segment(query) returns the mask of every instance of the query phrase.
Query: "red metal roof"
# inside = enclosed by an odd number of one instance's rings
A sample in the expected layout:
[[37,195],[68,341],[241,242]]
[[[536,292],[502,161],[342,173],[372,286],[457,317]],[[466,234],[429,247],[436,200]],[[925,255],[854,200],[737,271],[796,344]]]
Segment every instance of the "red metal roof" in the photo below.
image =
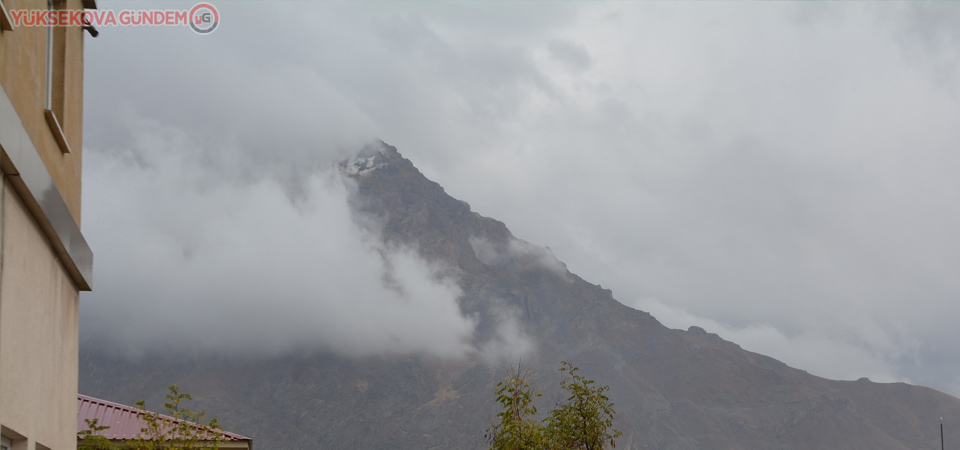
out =
[[[83,395],[78,395],[78,405],[77,426],[78,432],[89,429],[84,419],[98,419],[98,425],[105,425],[111,427],[98,433],[109,439],[117,439],[122,440],[135,439],[140,432],[142,428],[146,427],[146,422],[142,419],[143,411],[136,408]],[[222,433],[226,441],[251,441],[251,439],[234,433],[223,431]],[[178,422],[182,421],[162,414],[160,417]]]

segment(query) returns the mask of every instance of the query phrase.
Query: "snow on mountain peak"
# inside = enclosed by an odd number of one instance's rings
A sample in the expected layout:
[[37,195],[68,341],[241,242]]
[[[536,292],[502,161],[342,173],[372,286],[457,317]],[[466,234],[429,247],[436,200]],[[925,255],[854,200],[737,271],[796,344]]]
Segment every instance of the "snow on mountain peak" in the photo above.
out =
[[345,174],[350,175],[363,176],[371,173],[383,164],[375,164],[376,156],[364,157],[355,157],[348,160],[344,161],[339,164],[340,170]]
[[341,162],[338,165],[343,174],[353,176],[363,176],[368,175],[377,169],[388,164],[390,160],[388,153],[389,146],[381,142],[380,145],[372,145],[367,147],[351,158]]

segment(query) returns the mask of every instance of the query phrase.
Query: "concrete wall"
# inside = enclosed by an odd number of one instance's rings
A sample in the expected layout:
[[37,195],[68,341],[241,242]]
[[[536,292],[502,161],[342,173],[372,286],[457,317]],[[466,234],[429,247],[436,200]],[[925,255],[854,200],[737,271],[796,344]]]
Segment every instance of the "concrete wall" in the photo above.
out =
[[79,294],[71,279],[55,256],[48,241],[8,181],[3,181],[0,210],[2,258],[0,262],[0,398],[0,422],[7,437],[25,437],[26,441],[15,442],[15,449],[38,450],[44,447],[54,450],[69,450],[75,448],[77,407]]

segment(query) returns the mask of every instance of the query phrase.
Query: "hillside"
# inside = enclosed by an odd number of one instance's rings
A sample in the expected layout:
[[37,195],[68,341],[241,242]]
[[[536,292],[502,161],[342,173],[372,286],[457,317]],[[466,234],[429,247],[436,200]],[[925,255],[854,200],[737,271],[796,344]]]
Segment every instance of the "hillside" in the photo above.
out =
[[[472,212],[468,204],[448,196],[441,186],[427,179],[394,148],[385,144],[370,148],[340,168],[357,182],[356,209],[381,219],[386,241],[417,247],[424,258],[455,268],[462,291],[461,310],[478,318],[477,345],[497,339],[506,316],[515,319],[535,349],[522,360],[532,369],[531,379],[544,393],[542,407],[555,400],[559,361],[566,359],[581,367],[583,374],[609,386],[617,412],[617,427],[625,433],[617,448],[648,449],[939,449],[939,419],[960,420],[960,400],[928,388],[901,384],[826,380],[749,351],[696,327],[685,331],[666,328],[650,315],[619,304],[612,292],[570,273],[547,249],[516,239],[503,223]],[[80,393],[129,404],[143,397],[155,405],[167,384],[178,383],[229,430],[252,437],[258,449],[483,449],[482,434],[495,412],[494,385],[504,375],[505,362],[489,363],[481,353],[457,362],[422,356],[347,358],[322,353],[294,354],[267,360],[164,358],[130,361],[81,348]],[[960,436],[946,435],[951,443]]]

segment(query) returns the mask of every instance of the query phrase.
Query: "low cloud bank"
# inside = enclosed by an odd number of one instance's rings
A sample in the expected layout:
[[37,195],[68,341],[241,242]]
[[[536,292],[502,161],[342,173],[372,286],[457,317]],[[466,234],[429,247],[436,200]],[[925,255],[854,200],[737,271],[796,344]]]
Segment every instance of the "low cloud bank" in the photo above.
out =
[[524,332],[521,320],[521,311],[506,304],[501,299],[492,299],[490,313],[496,325],[492,336],[478,346],[480,358],[488,364],[514,364],[535,349],[535,342]]
[[851,324],[853,334],[860,335],[874,334],[877,340],[872,342],[853,342],[845,337],[829,336],[814,332],[788,333],[768,323],[759,323],[742,326],[729,325],[709,318],[701,317],[653,298],[644,298],[632,306],[650,313],[668,327],[682,329],[692,326],[698,326],[727,340],[739,344],[746,350],[775,357],[790,366],[806,370],[816,375],[832,379],[853,380],[866,377],[875,382],[910,382],[909,378],[899,372],[896,359],[891,359],[890,355],[904,355],[919,345],[915,340],[906,342],[877,336],[878,330],[858,329],[870,327],[865,324],[861,327]]
[[133,124],[137,141],[124,151],[90,151],[86,156],[84,229],[97,253],[97,290],[82,297],[82,334],[85,345],[117,351],[133,356],[154,351],[174,351],[181,354],[271,355],[290,351],[326,350],[349,356],[422,353],[443,357],[460,357],[477,352],[487,359],[500,357],[500,347],[511,347],[510,356],[530,347],[512,317],[504,311],[495,340],[474,345],[475,318],[463,316],[459,308],[460,287],[447,269],[422,260],[413,249],[385,246],[377,230],[359,225],[347,201],[356,186],[332,166],[308,175],[294,196],[279,180],[269,176],[250,181],[222,175],[205,157],[205,149],[177,130],[152,124]]
[[[101,70],[87,80],[91,94],[86,105],[83,230],[96,254],[95,291],[81,296],[81,336],[84,347],[135,356],[153,352],[266,356],[295,351],[329,351],[348,356],[420,353],[443,357],[487,354],[492,343],[478,343],[475,331],[479,319],[463,315],[458,304],[461,293],[454,271],[419,258],[416,249],[385,246],[373,221],[356,216],[347,201],[356,186],[334,166],[383,134],[362,106],[334,82],[334,73],[317,70],[297,52],[294,59],[282,58],[277,46],[269,46],[265,54],[254,56],[262,40],[241,44],[244,34],[199,41],[190,34],[138,29],[141,39],[124,39],[122,34],[104,34],[87,60],[92,67],[116,67],[116,54],[150,54],[154,57],[114,70]],[[270,18],[229,8],[238,22]],[[229,26],[216,35],[232,35]]]
[[500,244],[478,237],[470,237],[469,242],[477,258],[483,263],[490,266],[504,264],[508,262],[528,260],[567,280],[569,276],[566,266],[553,255],[549,248],[540,246],[515,238],[511,239],[505,244]]

